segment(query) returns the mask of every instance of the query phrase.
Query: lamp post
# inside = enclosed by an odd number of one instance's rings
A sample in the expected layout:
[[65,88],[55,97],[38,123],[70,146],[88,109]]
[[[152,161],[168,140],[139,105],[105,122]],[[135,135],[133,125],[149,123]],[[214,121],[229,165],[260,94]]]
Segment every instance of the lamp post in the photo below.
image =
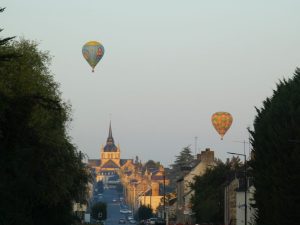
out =
[[[244,158],[244,175],[245,191],[245,197],[244,195],[245,199],[244,198],[245,206],[245,211],[244,215],[245,217],[244,216],[245,225],[247,225],[247,187],[248,189],[247,185],[248,187],[247,182],[247,173],[246,158],[246,154],[235,153],[231,152],[226,152],[229,154],[243,156]],[[244,145],[245,147],[245,142]]]

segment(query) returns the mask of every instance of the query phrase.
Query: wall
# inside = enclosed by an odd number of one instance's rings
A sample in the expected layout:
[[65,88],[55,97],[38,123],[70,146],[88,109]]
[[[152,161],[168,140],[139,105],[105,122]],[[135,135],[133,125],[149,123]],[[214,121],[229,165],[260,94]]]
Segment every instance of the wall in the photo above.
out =
[[[245,193],[243,192],[236,192],[236,225],[244,225],[245,223],[244,219],[245,215],[245,209],[244,205],[245,201]],[[255,209],[250,205],[254,204],[253,195],[255,190],[253,186],[250,186],[247,193],[247,224],[253,224],[254,221]]]

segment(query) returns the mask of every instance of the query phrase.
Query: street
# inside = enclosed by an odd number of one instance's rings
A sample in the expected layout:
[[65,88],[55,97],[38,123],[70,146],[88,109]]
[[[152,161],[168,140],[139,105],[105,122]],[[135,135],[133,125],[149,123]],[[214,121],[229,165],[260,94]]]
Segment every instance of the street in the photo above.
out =
[[120,196],[118,192],[114,189],[104,189],[104,191],[101,197],[99,199],[99,196],[97,201],[107,202],[107,218],[105,222],[105,225],[115,225],[119,223],[119,219],[121,218],[125,218],[125,215],[120,213]]

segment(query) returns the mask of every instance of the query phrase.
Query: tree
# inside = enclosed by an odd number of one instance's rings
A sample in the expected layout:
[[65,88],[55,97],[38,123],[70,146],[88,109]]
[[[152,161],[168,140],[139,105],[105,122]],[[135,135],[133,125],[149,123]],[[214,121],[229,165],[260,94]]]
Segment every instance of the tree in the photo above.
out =
[[[8,37],[4,38],[0,38],[0,61],[7,61],[12,59],[16,57],[18,55],[14,53],[11,48],[10,49],[8,43],[9,45],[10,40],[14,39],[16,37]],[[4,12],[5,8],[0,7],[0,13]],[[4,29],[0,29],[0,32],[4,31],[2,30]]]
[[36,43],[25,40],[10,42],[6,46],[21,55],[9,61],[0,61],[0,181],[0,224],[46,224],[72,224],[72,216],[73,202],[84,203],[86,196],[86,190],[89,177],[87,170],[82,162],[83,156],[70,141],[66,128],[70,120],[70,106],[62,101],[58,86],[48,68],[50,58],[48,53],[38,50]]
[[187,146],[183,148],[178,156],[176,156],[176,158],[174,162],[174,164],[170,164],[171,168],[170,170],[166,170],[166,177],[171,180],[169,186],[171,190],[169,191],[174,191],[176,187],[176,182],[179,177],[183,175],[183,171],[188,170],[192,167],[194,161],[194,157],[192,154],[192,152],[190,146]]
[[138,208],[137,215],[138,219],[141,220],[145,220],[151,218],[153,216],[153,212],[151,207],[148,205],[149,206],[142,205]]
[[258,225],[277,225],[281,224],[290,225],[299,223],[300,219],[299,213],[300,209],[300,196],[299,192],[300,174],[300,116],[300,69],[297,68],[294,75],[291,79],[279,81],[276,90],[273,91],[273,96],[264,100],[262,109],[257,109],[257,115],[254,122],[254,129],[251,133],[254,159],[252,163],[254,180],[254,185],[256,189],[254,197],[256,204],[257,212],[256,221]]
[[216,161],[217,165],[215,167],[209,168],[206,171],[202,176],[196,176],[194,181],[191,185],[191,189],[195,192],[194,193],[191,200],[192,205],[192,209],[195,214],[196,222],[200,223],[205,222],[222,223],[224,220],[224,190],[228,176],[232,173],[240,169],[242,165],[241,164],[238,158],[234,157],[230,160],[227,160],[225,164],[221,160]]
[[157,168],[158,169],[160,165],[160,162],[156,162],[153,160],[149,160],[145,163],[144,167],[149,169],[150,168]]
[[96,220],[105,220],[107,217],[107,204],[103,202],[99,202],[97,203],[92,206],[91,213],[92,218]]
[[185,146],[177,157],[176,155],[176,159],[174,164],[173,167],[178,168],[180,170],[183,168],[181,167],[186,167],[190,166],[191,163],[194,159],[194,155],[193,157],[192,152],[190,146],[186,146],[186,148]]

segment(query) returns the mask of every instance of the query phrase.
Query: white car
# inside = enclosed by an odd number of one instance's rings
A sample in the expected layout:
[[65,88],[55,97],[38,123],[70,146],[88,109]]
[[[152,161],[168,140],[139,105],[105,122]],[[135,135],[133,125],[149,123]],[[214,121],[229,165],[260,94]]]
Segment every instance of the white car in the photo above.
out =
[[120,213],[125,213],[123,214],[131,213],[131,211],[127,209],[120,209]]
[[136,221],[134,219],[130,219],[129,222],[131,224],[136,224]]

